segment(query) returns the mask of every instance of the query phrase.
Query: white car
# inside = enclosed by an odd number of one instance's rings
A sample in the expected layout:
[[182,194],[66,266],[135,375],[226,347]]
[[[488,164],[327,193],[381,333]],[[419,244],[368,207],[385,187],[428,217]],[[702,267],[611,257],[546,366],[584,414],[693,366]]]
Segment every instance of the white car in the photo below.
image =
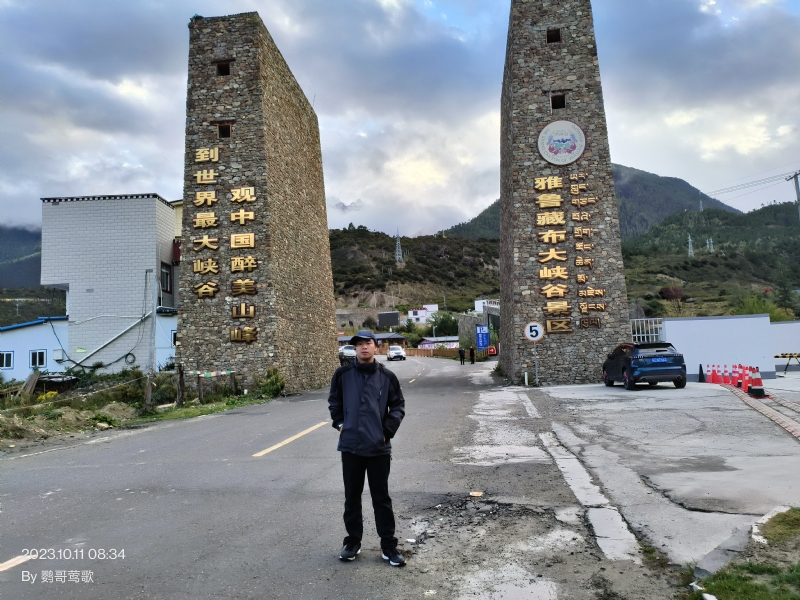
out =
[[345,345],[339,349],[339,355],[340,365],[356,361],[356,353],[354,345]]
[[387,361],[398,360],[406,360],[406,354],[404,350],[401,346],[390,346],[387,353]]

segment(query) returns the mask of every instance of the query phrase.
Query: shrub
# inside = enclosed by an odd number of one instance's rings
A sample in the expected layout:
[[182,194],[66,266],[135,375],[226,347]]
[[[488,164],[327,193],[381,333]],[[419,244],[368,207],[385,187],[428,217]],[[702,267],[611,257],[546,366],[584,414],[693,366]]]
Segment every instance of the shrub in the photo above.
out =
[[263,396],[270,398],[274,398],[280,395],[285,387],[285,380],[276,367],[270,367],[267,371],[267,378],[259,385],[259,390]]
[[683,291],[680,287],[676,286],[668,286],[662,288],[659,292],[660,297],[666,300],[682,300],[685,295]]
[[108,415],[100,412],[99,412],[91,417],[91,421],[98,423],[102,422],[116,427],[119,425],[119,421]]
[[746,315],[749,314],[768,314],[771,322],[789,321],[793,320],[795,316],[791,309],[783,308],[779,308],[773,303],[758,295],[752,295],[742,299],[732,314]]
[[45,402],[49,401],[55,396],[59,393],[55,391],[51,391],[40,395],[36,398],[36,402]]
[[155,377],[153,381],[152,400],[154,404],[158,405],[171,403],[175,401],[177,396],[177,388],[174,375],[162,374]]

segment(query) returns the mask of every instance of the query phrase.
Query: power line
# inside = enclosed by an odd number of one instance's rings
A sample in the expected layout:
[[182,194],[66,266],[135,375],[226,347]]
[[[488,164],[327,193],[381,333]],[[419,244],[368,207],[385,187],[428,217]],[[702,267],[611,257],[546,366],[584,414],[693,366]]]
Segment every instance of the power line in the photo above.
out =
[[762,191],[781,184],[784,181],[779,181],[765,187],[754,190],[749,191],[731,198],[726,199],[728,202],[735,199],[757,192]]
[[788,172],[781,174],[772,176],[758,180],[740,184],[707,192],[707,195],[711,196],[729,193],[743,189],[762,185],[778,181],[785,181],[787,177],[791,177],[796,172]]
[[793,162],[783,164],[767,170],[733,179],[723,183],[724,185],[752,177],[773,171],[780,168],[791,165],[795,164],[800,163],[800,161],[791,161]]

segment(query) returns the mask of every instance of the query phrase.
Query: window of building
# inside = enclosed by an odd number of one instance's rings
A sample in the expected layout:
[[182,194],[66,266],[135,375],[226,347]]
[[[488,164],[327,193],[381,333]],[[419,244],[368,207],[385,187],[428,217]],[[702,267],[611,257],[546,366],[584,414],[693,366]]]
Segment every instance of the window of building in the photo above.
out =
[[177,332],[176,330],[172,330],[171,333],[171,342],[173,347],[175,347],[177,342]]
[[161,289],[162,293],[172,294],[172,267],[167,263],[161,262]]
[[0,353],[0,369],[13,369],[13,351],[5,351]]
[[547,44],[558,43],[562,42],[561,35],[561,28],[548,28],[546,34],[546,40]]
[[30,352],[30,368],[42,368],[46,366],[46,350],[34,350]]
[[553,110],[562,109],[566,108],[566,98],[565,94],[553,94],[551,97],[551,107]]
[[231,125],[223,125],[221,123],[218,127],[218,138],[231,138]]
[[229,76],[231,72],[231,63],[227,62],[221,62],[216,65],[217,76]]

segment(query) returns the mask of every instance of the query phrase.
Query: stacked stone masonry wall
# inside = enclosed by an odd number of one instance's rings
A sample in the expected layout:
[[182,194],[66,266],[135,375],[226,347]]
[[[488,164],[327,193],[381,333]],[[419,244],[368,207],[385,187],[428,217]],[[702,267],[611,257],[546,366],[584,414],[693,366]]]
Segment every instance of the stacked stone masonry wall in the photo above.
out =
[[[223,17],[195,18],[190,24],[189,78],[188,84],[181,281],[180,290],[179,360],[189,369],[236,371],[245,382],[264,377],[268,368],[275,365],[285,377],[287,392],[325,386],[338,364],[333,291],[318,124],[316,115],[256,12]],[[233,272],[231,259],[252,257],[258,262],[255,269]],[[232,236],[245,233],[254,234],[253,248],[232,248]],[[197,149],[218,149],[218,161],[197,162]],[[197,227],[200,212],[213,212],[218,219],[214,226]],[[197,192],[213,192],[217,199],[210,205],[196,206]],[[197,172],[213,168],[217,174],[213,183],[198,183]],[[252,188],[251,200],[234,201],[232,189]],[[247,315],[252,306],[254,317],[233,318],[232,310],[244,303]],[[218,138],[218,124],[231,124],[231,138]],[[229,62],[231,75],[217,76],[217,62]],[[194,242],[206,235],[217,240],[213,249]],[[210,282],[216,286],[200,298],[197,287]],[[218,266],[218,273],[202,272],[211,258]],[[232,330],[238,330],[243,341],[232,341]],[[232,214],[244,210],[248,214],[233,221]],[[196,260],[202,260],[199,273],[194,266]]]
[[[535,321],[547,326],[547,320],[568,320],[569,333],[550,332],[537,344],[541,377],[546,385],[598,382],[607,353],[617,344],[629,339],[628,310],[620,242],[618,219],[590,0],[512,0],[501,105],[501,366],[515,382],[534,369],[534,345],[524,337],[525,324]],[[576,162],[561,167],[550,163],[538,151],[538,137],[543,128],[553,121],[573,121],[586,134],[586,150]],[[538,235],[550,227],[537,226],[537,214],[549,211],[564,211],[566,222],[556,229],[567,231],[566,239],[555,244],[542,241]],[[539,195],[557,193],[565,200],[560,208],[543,208],[537,205]],[[558,265],[567,267],[568,279],[542,279],[541,269]],[[565,284],[569,290],[564,297],[548,298],[541,291],[546,284]],[[564,187],[537,189],[536,178],[561,177]],[[548,314],[548,301],[568,301],[569,312],[558,315]],[[565,253],[566,261],[539,262],[551,248]],[[564,93],[567,108],[551,110],[551,95]],[[561,43],[547,43],[546,37],[548,28],[561,29]],[[578,296],[591,288],[605,290],[602,297]],[[576,237],[575,229],[591,228],[591,236]],[[571,204],[585,198],[596,198],[584,207]],[[585,185],[578,194],[572,194],[571,184]],[[586,257],[594,260],[593,269],[584,265]],[[578,274],[587,278],[578,282]]]

